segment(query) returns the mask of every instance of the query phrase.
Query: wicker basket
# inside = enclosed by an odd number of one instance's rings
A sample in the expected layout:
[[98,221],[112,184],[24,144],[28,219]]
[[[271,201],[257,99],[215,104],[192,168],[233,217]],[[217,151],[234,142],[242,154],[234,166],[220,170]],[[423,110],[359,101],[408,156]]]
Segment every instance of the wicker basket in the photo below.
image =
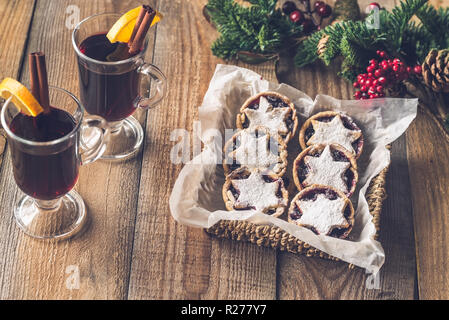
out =
[[[207,233],[218,238],[228,238],[233,240],[250,242],[258,245],[295,253],[304,254],[307,256],[317,256],[323,258],[337,261],[339,259],[310,246],[310,245],[296,238],[278,227],[263,225],[258,225],[244,221],[229,221],[221,221],[212,227],[206,230]],[[378,174],[371,182],[367,191],[366,197],[376,230],[375,240],[377,239],[379,230],[380,216],[383,202],[386,197],[385,185],[388,166]],[[350,269],[354,267],[352,264],[349,264]]]

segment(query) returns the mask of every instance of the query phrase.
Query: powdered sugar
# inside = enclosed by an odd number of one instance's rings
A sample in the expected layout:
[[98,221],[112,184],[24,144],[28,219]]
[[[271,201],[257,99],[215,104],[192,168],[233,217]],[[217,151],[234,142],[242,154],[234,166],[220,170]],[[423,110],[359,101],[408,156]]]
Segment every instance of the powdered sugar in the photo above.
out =
[[319,234],[328,235],[335,227],[344,227],[348,225],[348,222],[344,216],[345,200],[339,197],[337,199],[333,200],[328,199],[324,194],[318,194],[318,195],[315,201],[311,200],[306,201],[304,200],[299,200],[296,202],[302,213],[301,219],[296,220],[299,224],[315,228]]
[[[239,134],[240,142],[240,146],[231,154],[235,154],[235,158],[238,163],[246,166],[250,168],[260,168],[265,169],[273,165],[277,164],[280,160],[279,154],[275,154],[269,149],[270,137],[268,134],[261,136],[257,137],[254,132],[250,132],[247,130],[242,130]],[[278,170],[278,166],[274,166],[273,170],[276,172]],[[280,147],[278,144],[278,150]]]
[[315,132],[314,133],[307,142],[308,145],[317,144],[330,144],[335,143],[339,144],[349,151],[355,153],[352,143],[358,139],[361,135],[361,132],[357,130],[350,130],[345,127],[344,126],[342,121],[340,115],[336,115],[330,122],[324,122],[316,120],[312,120],[313,128]]
[[329,145],[327,145],[319,157],[307,156],[304,157],[304,162],[309,169],[307,177],[304,181],[305,185],[319,184],[322,185],[330,186],[345,193],[348,193],[348,187],[344,175],[347,169],[351,166],[350,162],[334,161]]
[[281,180],[279,179],[273,182],[266,182],[263,178],[261,172],[258,170],[254,170],[247,179],[232,180],[232,185],[240,192],[234,206],[242,208],[247,207],[253,207],[257,210],[263,210],[267,208],[276,207],[280,205],[286,205],[285,200],[277,195],[277,192],[280,186]]
[[261,96],[259,100],[259,108],[257,109],[246,108],[244,111],[250,121],[249,129],[254,129],[259,126],[263,126],[268,128],[271,133],[288,133],[288,129],[285,123],[285,118],[290,108],[274,108],[265,97]]

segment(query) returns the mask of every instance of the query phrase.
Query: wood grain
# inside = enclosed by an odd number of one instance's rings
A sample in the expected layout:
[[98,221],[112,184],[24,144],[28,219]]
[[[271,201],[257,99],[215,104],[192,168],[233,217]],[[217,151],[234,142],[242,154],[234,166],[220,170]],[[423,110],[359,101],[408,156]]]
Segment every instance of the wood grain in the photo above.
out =
[[0,169],[3,159],[3,154],[6,147],[6,134],[3,129],[0,128]]
[[[22,62],[22,57],[28,37],[28,31],[34,11],[34,1],[22,0],[24,1],[0,1],[0,31],[0,41],[3,45],[0,46],[0,79],[7,77],[18,78]],[[0,233],[2,237],[0,241],[0,278],[0,299],[8,295],[9,287],[9,281],[13,276],[7,265],[5,257],[9,256],[13,256],[17,243],[17,239],[13,238],[6,238],[6,235],[11,234],[15,227],[10,210],[6,215],[0,210]],[[7,188],[4,182],[3,175],[4,170],[2,166],[3,157],[6,142],[0,124],[0,200],[4,201],[7,196]],[[7,205],[3,202],[2,209]]]
[[[168,205],[169,193],[181,168],[168,163],[169,152],[174,143],[167,141],[171,131],[181,127],[191,132],[193,122],[197,116],[197,106],[200,105],[216,66],[220,61],[211,54],[210,45],[217,34],[202,16],[202,8],[206,1],[183,1],[177,0],[160,2],[159,8],[167,17],[171,17],[169,23],[162,22],[158,27],[154,57],[154,64],[160,67],[166,74],[169,81],[170,92],[160,108],[150,112],[146,132],[146,138],[141,178],[139,200],[130,283],[129,299],[228,299],[275,298],[275,251],[235,242],[211,239],[201,230],[189,228],[176,223],[170,216]],[[263,65],[259,70],[272,77],[274,73],[271,64],[268,71]]]
[[[99,162],[82,168],[77,189],[85,201],[90,219],[89,224],[84,233],[68,241],[56,243],[36,241],[19,232],[12,219],[11,208],[21,195],[14,183],[10,161],[6,161],[0,177],[2,188],[13,191],[1,192],[2,204],[0,210],[2,237],[0,244],[1,259],[0,264],[2,289],[0,293],[0,298],[61,299],[121,299],[126,298],[127,293],[133,234],[137,203],[141,158],[141,154],[137,158],[124,163],[114,164]],[[62,87],[77,94],[78,90],[77,70],[75,56],[71,43],[71,30],[66,28],[65,23],[68,16],[65,12],[69,4],[79,6],[81,18],[100,12],[123,12],[140,5],[139,1],[55,1],[43,0],[38,2],[33,20],[27,52],[40,50],[47,53],[47,62],[50,84]],[[70,276],[76,276],[74,269],[79,271],[79,288],[69,289],[66,283]],[[28,71],[25,67],[20,77],[27,83]],[[142,123],[144,114],[140,116]]]
[[407,137],[409,169],[412,188],[414,223],[416,246],[418,280],[419,298],[424,299],[449,299],[449,276],[448,272],[449,262],[449,235],[447,231],[449,227],[449,219],[447,214],[449,210],[449,194],[448,190],[449,178],[449,146],[443,135],[427,115],[420,112],[416,120],[409,130]]
[[[22,62],[22,57],[28,35],[28,31],[34,10],[35,1],[23,0],[21,1],[4,1],[0,2],[0,30],[3,30],[0,34],[0,43],[4,44],[0,48],[0,79],[7,77],[18,78]],[[4,150],[6,143],[4,131],[0,122],[0,171],[2,163]]]
[[[325,261],[321,259],[298,256],[288,253],[279,253],[278,262],[278,298],[283,299],[413,299],[415,284],[415,267],[412,220],[410,215],[411,205],[408,195],[410,190],[408,177],[404,136],[396,142],[393,148],[392,164],[388,178],[387,192],[390,196],[386,202],[381,217],[381,225],[380,240],[384,247],[386,254],[386,262],[381,270],[377,279],[365,274],[361,269],[349,270],[346,263],[339,262]],[[292,61],[288,59],[280,63],[278,70],[281,82],[285,82],[294,86],[305,92],[312,97],[319,93],[328,94],[337,98],[346,99],[351,98],[352,92],[351,85],[336,75],[338,69],[335,64],[329,68],[320,63],[299,70],[294,68]],[[392,7],[393,2],[382,1],[381,6]],[[366,4],[359,2],[362,12]]]
[[[419,299],[449,299],[449,274],[448,270],[449,264],[449,235],[447,231],[449,227],[449,220],[448,216],[449,208],[449,157],[449,145],[443,134],[431,119],[424,112],[419,112],[418,117],[407,132],[407,150],[412,194],[417,264]],[[449,0],[435,0],[430,2],[437,7],[449,7]]]
[[[133,160],[117,164],[99,162],[82,169],[77,189],[84,198],[89,211],[90,223],[84,233],[71,240],[57,243],[35,241],[22,234],[15,225],[11,208],[21,195],[14,182],[8,151],[1,155],[3,138],[0,136],[0,299],[177,299],[448,299],[449,276],[447,271],[449,258],[448,211],[449,146],[431,120],[422,112],[406,134],[393,144],[392,162],[387,181],[388,195],[381,218],[380,240],[385,250],[386,260],[376,284],[361,269],[349,270],[346,264],[274,251],[246,243],[209,238],[202,230],[181,226],[171,218],[168,207],[169,193],[181,168],[168,162],[168,156],[173,143],[168,140],[172,129],[182,128],[192,132],[193,122],[216,65],[224,62],[212,56],[209,45],[218,35],[202,17],[201,10],[206,1],[159,0],[150,2],[165,14],[165,19],[152,32],[150,41],[155,43],[154,52],[149,52],[147,58],[164,71],[169,80],[169,95],[160,107],[147,113],[139,112],[136,116],[146,129],[144,151]],[[42,50],[47,53],[50,83],[78,94],[76,60],[70,41],[71,30],[65,27],[67,5],[79,6],[81,19],[98,12],[123,12],[142,3],[138,1],[88,0],[15,0],[0,2],[0,43],[8,44],[0,46],[0,78],[10,76],[28,83],[28,70],[23,58],[31,51]],[[278,71],[280,81],[288,83],[313,96],[324,93],[340,98],[350,98],[352,86],[335,76],[336,70],[317,64],[297,71],[289,60],[283,60]],[[269,80],[275,80],[274,65],[269,63],[256,66],[240,65],[256,71]],[[80,275],[79,288],[68,289],[66,285],[74,266]],[[379,1],[382,6],[392,8],[394,0]],[[434,0],[432,4],[448,6],[449,0]],[[370,279],[380,289],[368,289]],[[372,0],[361,0],[360,5],[362,9]]]

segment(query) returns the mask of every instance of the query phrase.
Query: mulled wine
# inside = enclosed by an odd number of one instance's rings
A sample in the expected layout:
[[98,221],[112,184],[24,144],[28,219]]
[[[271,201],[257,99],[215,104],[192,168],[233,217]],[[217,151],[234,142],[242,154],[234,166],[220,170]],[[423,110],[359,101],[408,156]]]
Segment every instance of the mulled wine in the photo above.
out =
[[[98,115],[111,122],[123,120],[132,114],[136,108],[135,102],[139,95],[139,74],[137,70],[137,66],[128,67],[122,70],[117,65],[117,72],[109,73],[105,74],[91,69],[79,57],[80,91],[80,96],[87,112],[94,115]],[[91,36],[84,40],[79,46],[80,51],[85,55],[92,59],[103,62],[111,62],[116,61],[118,56],[123,60],[133,56],[128,52],[126,44],[120,43],[110,43],[105,33],[99,33]]]
[[[13,168],[15,179],[17,184],[22,191],[31,197],[42,200],[52,200],[64,195],[72,189],[77,182],[79,170],[79,163],[77,152],[78,147],[76,143],[72,143],[65,148],[54,153],[48,153],[40,154],[37,152],[29,150],[18,142],[12,140],[12,146],[11,151]],[[52,107],[50,107],[50,113],[42,113],[36,117],[30,116],[20,113],[14,117],[9,126],[12,132],[21,138],[35,142],[50,142],[65,136],[74,130],[76,123],[73,117],[66,111]]]

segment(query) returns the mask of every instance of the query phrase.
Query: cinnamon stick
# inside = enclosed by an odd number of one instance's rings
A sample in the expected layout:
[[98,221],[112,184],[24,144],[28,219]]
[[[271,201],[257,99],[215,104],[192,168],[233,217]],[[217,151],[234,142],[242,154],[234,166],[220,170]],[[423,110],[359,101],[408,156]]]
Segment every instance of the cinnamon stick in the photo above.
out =
[[134,40],[138,30],[144,18],[147,11],[146,9],[145,11],[145,6],[141,6],[143,7],[140,9],[139,15],[136,21],[136,23],[129,41],[128,40],[128,44],[132,44]]
[[135,27],[134,27],[132,35],[128,44],[129,48],[129,54],[132,55],[137,54],[141,50],[145,40],[146,35],[157,12],[148,5],[143,5],[138,17]]
[[49,113],[50,111],[49,92],[47,70],[46,67],[45,54],[41,52],[34,52],[29,55],[30,74],[31,86],[31,90],[33,95],[38,101],[43,108],[45,113]]

